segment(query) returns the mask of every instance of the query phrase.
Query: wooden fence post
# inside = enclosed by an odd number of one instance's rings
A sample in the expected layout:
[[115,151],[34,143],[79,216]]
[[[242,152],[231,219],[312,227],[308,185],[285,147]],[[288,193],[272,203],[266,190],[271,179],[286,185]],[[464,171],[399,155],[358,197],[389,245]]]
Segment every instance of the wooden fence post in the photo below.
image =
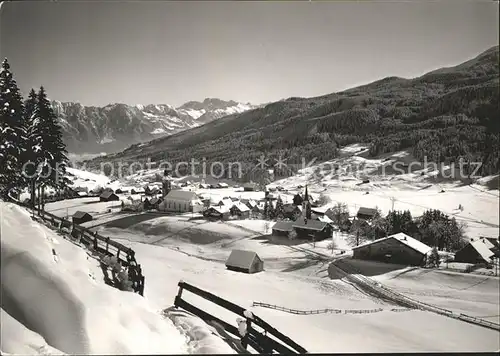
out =
[[109,248],[109,237],[107,237],[106,240],[106,252],[108,252]]

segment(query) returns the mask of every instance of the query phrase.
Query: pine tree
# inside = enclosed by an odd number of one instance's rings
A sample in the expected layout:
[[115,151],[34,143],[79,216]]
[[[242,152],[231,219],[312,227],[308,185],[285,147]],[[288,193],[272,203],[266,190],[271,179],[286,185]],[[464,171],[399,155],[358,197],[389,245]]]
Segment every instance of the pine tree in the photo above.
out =
[[24,108],[22,96],[10,70],[10,66],[6,58],[2,63],[0,75],[0,173],[0,184],[3,188],[3,193],[19,184],[21,179],[22,158],[23,150],[26,140],[23,119]]
[[36,183],[38,178],[38,166],[41,162],[42,156],[42,149],[43,139],[40,131],[42,127],[40,124],[40,120],[36,118],[37,112],[36,114],[38,98],[34,89],[31,89],[28,98],[25,102],[25,119],[24,119],[27,142],[26,149],[23,161],[25,162],[25,167],[23,171],[24,179],[29,187],[31,198],[31,203],[34,204],[35,198]]
[[68,161],[66,147],[63,141],[61,128],[57,120],[57,117],[53,110],[43,87],[41,87],[37,95],[37,103],[35,113],[34,126],[36,126],[35,130],[41,141],[40,144],[42,152],[42,162],[44,166],[42,173],[43,181],[43,185],[47,186],[51,186],[58,189],[66,188],[69,182],[65,175]]
[[278,196],[276,204],[275,213],[276,218],[283,219],[284,217],[284,205],[282,200],[280,196]]

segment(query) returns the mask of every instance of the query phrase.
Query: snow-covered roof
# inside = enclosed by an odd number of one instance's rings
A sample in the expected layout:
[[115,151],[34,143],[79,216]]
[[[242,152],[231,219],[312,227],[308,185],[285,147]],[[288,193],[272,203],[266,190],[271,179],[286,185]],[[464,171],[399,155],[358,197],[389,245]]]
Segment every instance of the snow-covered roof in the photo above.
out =
[[228,187],[228,184],[223,182],[219,182],[218,185],[220,187],[225,187],[223,188]]
[[292,222],[280,221],[276,223],[275,223],[272,228],[273,230],[282,231],[288,231],[286,232],[292,231],[293,227],[293,223]]
[[322,216],[318,216],[318,220],[322,222],[329,223],[333,223],[333,220],[332,220],[326,215]]
[[241,212],[245,212],[250,210],[250,208],[246,205],[240,202],[237,202],[233,204],[233,207],[235,207]]
[[495,247],[495,245],[487,239],[485,238],[481,238],[480,241],[481,241],[485,244],[488,249],[491,249]]
[[483,241],[479,240],[475,240],[475,241],[470,242],[470,244],[478,253],[485,261],[488,261],[494,254],[487,246]]
[[432,248],[425,244],[419,241],[412,237],[401,232],[390,236],[371,241],[355,247],[354,246],[352,250],[364,247],[369,245],[374,244],[391,239],[395,239],[416,251],[421,253],[421,254],[425,255],[430,252]]
[[196,199],[197,199],[196,193],[191,191],[177,190],[172,190],[165,196],[165,200],[169,199],[174,200],[178,200],[183,201],[190,202]]
[[252,251],[242,250],[233,250],[230,255],[226,262],[226,266],[236,267],[240,268],[249,269],[252,265],[253,262],[256,258],[260,260],[260,259],[256,252]]
[[223,206],[211,206],[210,208],[218,212],[223,214],[225,213],[229,213],[230,211],[230,207],[226,205],[221,205]]
[[307,220],[307,224],[303,219],[299,219],[293,223],[293,228],[297,227],[303,229],[315,230],[320,231],[324,229],[327,225],[326,223],[316,220]]

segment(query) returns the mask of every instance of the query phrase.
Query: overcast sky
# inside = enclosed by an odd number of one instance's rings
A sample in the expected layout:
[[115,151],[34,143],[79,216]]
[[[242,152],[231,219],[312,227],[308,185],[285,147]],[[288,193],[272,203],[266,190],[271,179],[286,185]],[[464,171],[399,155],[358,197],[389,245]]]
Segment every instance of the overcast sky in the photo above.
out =
[[50,98],[63,101],[77,101],[85,105],[104,105],[117,102],[132,104],[167,103],[177,106],[189,100],[202,100],[207,97],[256,103],[263,103],[293,96],[314,96],[342,90],[389,76],[414,77],[436,68],[458,64],[498,44],[498,3],[491,1],[422,1],[390,2],[235,2],[173,2],[169,1],[105,2],[10,2],[2,4],[0,21],[0,56],[8,58],[17,81],[24,94],[32,87],[46,86]]

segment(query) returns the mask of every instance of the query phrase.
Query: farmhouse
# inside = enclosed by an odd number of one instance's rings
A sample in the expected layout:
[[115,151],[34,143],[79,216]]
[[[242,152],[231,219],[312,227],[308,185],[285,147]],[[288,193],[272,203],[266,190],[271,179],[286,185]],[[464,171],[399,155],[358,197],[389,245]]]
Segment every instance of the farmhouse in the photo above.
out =
[[118,201],[119,199],[118,195],[117,195],[111,191],[107,190],[102,193],[99,198],[101,202],[107,202],[114,201]]
[[362,245],[353,248],[353,258],[378,261],[397,264],[419,266],[424,264],[427,255],[432,249],[432,248],[417,240],[403,233],[398,233],[384,238],[378,239]]
[[91,215],[89,213],[80,211],[78,211],[72,216],[72,220],[74,224],[81,224],[92,220],[93,219]]
[[236,202],[238,203],[234,203],[230,210],[231,215],[235,216],[239,216],[241,218],[249,218],[250,208],[244,204],[240,202]]
[[182,212],[192,212],[194,203],[198,201],[198,199],[195,193],[190,191],[178,190],[172,190],[163,198],[163,202],[159,203],[159,210],[163,211]]
[[360,207],[358,211],[356,216],[358,219],[365,220],[369,220],[373,219],[376,215],[377,214],[377,210],[373,208]]
[[205,183],[201,183],[199,186],[200,189],[209,189],[210,187],[210,185]]
[[232,207],[233,203],[233,201],[228,197],[224,197],[223,199],[219,201],[216,205],[219,206],[227,206],[228,208]]
[[275,223],[272,228],[272,235],[279,236],[288,236],[288,235],[293,229],[293,222],[280,221],[276,223]]
[[227,220],[228,219],[230,215],[230,211],[228,207],[224,206],[211,206],[203,212],[203,216],[207,217],[208,218],[214,218],[223,220]]
[[263,261],[256,253],[252,251],[242,250],[232,250],[230,255],[226,262],[226,267],[230,270],[239,272],[250,273],[255,273],[263,271],[264,265]]
[[228,184],[223,182],[219,182],[217,185],[218,188],[228,188],[229,186]]
[[293,228],[296,232],[298,238],[320,240],[332,237],[333,230],[332,226],[326,223],[320,221],[307,219],[299,219],[292,224]]
[[490,250],[486,244],[482,240],[478,239],[472,241],[463,248],[455,253],[455,257],[454,261],[457,262],[478,264],[481,263],[491,263],[491,257],[494,256],[494,252]]

